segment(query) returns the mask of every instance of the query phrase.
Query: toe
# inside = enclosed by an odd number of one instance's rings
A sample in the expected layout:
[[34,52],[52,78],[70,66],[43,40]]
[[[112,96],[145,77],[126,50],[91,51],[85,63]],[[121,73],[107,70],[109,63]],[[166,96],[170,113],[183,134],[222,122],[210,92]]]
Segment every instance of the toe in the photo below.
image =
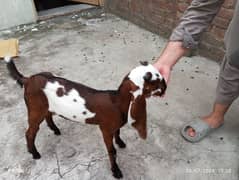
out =
[[196,134],[195,130],[194,129],[190,127],[191,128],[188,128],[187,132],[190,137],[194,137]]

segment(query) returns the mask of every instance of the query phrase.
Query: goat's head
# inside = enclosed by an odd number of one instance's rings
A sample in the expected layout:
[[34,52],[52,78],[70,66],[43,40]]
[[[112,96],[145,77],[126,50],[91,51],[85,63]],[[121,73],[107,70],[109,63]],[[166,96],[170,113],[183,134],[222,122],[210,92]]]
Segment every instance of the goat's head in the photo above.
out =
[[146,63],[148,62],[141,62],[141,66],[139,66],[134,69],[129,73],[128,78],[131,80],[132,84],[132,92],[134,96],[135,100],[139,95],[146,97],[147,98],[153,96],[162,96],[165,92],[167,86],[165,81],[164,79],[157,69],[152,66],[153,65]]
[[128,111],[128,120],[132,125],[138,132],[140,137],[144,139],[146,139],[147,135],[146,112],[146,101],[145,99],[150,97],[153,96],[161,96],[164,94],[167,87],[165,80],[156,68],[146,62],[144,62],[140,64],[142,65],[137,67],[130,72],[126,78],[129,82],[127,83],[130,87],[129,90],[131,94],[132,94]]

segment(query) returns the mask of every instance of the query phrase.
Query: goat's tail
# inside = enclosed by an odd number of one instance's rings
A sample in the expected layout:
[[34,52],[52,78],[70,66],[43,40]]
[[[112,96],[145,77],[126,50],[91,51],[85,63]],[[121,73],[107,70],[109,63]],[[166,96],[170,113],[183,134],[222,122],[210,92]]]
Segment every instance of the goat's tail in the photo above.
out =
[[12,61],[11,57],[5,57],[4,59],[7,64],[7,68],[11,77],[16,80],[18,84],[19,84],[22,88],[24,84],[26,80],[26,79],[17,69],[14,62]]

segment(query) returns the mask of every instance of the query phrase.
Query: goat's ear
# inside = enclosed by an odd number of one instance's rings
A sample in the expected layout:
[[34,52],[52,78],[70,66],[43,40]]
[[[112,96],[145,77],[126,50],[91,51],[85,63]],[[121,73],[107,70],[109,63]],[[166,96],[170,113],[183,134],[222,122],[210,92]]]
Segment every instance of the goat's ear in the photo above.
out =
[[152,78],[152,73],[151,72],[147,72],[144,76],[145,77],[143,77],[146,82],[150,82]]
[[140,64],[144,66],[147,66],[149,63],[146,61],[140,61]]
[[137,130],[139,135],[142,139],[146,139],[147,135],[147,131],[146,114],[146,102],[144,97],[143,96],[139,96],[135,99],[136,100],[132,102],[130,112],[131,118],[136,121],[132,123],[132,126]]

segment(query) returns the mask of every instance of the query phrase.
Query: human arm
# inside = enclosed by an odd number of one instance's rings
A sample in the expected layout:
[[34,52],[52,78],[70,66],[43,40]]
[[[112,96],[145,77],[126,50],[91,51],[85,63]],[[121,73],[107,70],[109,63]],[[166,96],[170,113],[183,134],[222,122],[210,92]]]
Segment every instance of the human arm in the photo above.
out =
[[158,59],[154,65],[162,74],[165,78],[168,83],[170,77],[170,73],[172,68],[183,55],[191,49],[197,48],[200,38],[202,34],[207,28],[219,10],[224,1],[225,0],[209,0],[211,1],[203,0],[193,0],[191,4],[185,12],[180,21],[180,22],[171,35],[168,43]]

